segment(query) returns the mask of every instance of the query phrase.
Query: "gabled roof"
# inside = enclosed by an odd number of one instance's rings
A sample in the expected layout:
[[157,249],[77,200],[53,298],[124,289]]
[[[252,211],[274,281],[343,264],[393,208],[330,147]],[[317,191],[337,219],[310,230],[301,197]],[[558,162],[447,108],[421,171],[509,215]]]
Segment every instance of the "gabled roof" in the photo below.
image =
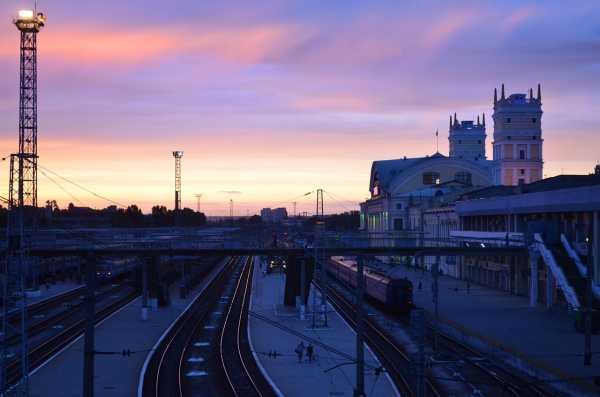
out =
[[399,159],[374,161],[372,164],[370,184],[370,188],[373,188],[374,178],[377,177],[379,182],[379,186],[385,191],[389,191],[390,184],[397,175],[407,170],[427,161],[437,159],[443,159],[445,158],[472,164],[483,168],[487,168],[491,166],[493,162],[488,160],[473,160],[454,158],[448,157],[438,152],[437,152],[430,156],[411,158],[406,158]]
[[373,178],[377,175],[381,187],[386,190],[389,186],[389,184],[397,174],[422,162],[432,158],[442,158],[447,157],[437,152],[431,156],[412,158],[405,157],[401,159],[383,160],[375,161],[372,163],[371,178],[370,185],[373,186]]

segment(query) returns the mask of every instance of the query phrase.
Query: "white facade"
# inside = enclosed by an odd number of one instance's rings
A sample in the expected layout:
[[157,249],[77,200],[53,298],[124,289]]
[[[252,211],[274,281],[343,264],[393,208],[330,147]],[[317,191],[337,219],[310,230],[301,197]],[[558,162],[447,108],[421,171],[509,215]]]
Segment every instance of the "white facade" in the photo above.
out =
[[525,94],[513,94],[506,98],[504,91],[504,85],[502,85],[501,97],[498,101],[496,89],[494,95],[494,114],[493,157],[495,164],[493,171],[494,185],[515,185],[534,182],[543,178],[543,160],[541,119],[542,115],[541,102],[541,89],[539,84],[537,98],[533,98],[533,90],[530,90],[529,97]]

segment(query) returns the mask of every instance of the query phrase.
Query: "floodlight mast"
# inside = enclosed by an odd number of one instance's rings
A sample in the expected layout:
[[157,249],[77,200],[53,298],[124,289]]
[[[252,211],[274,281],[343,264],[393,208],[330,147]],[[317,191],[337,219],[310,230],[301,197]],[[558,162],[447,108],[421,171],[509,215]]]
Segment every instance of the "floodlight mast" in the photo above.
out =
[[181,208],[181,159],[183,155],[183,151],[172,151],[175,161],[175,205],[174,207],[175,211],[179,211]]
[[29,10],[22,10],[18,12],[18,17],[12,21],[21,32],[20,43],[20,89],[19,112],[19,146],[18,153],[10,160],[18,162],[18,167],[14,167],[16,173],[10,177],[13,184],[17,178],[17,189],[12,188],[10,194],[11,205],[19,207],[28,206],[37,207],[37,165],[38,159],[37,148],[37,34],[45,24],[46,18],[44,14]]
[[[21,10],[13,21],[20,33],[20,76],[19,99],[19,141],[18,152],[10,155],[9,193],[8,203],[9,207],[7,226],[8,242],[6,256],[2,269],[3,279],[3,309],[0,350],[0,395],[5,396],[9,391],[16,395],[28,396],[28,376],[29,378],[27,301],[25,290],[28,274],[31,270],[31,264],[26,250],[31,238],[30,232],[25,233],[25,208],[29,207],[33,225],[37,203],[37,34],[45,24],[46,18],[43,13],[37,13],[37,1],[35,10]],[[8,385],[7,368],[8,336],[10,332],[20,336],[20,351],[15,352],[21,359],[21,376],[16,385]],[[20,327],[16,327],[8,322],[9,312],[15,305],[20,311]],[[23,241],[28,238],[27,244]]]

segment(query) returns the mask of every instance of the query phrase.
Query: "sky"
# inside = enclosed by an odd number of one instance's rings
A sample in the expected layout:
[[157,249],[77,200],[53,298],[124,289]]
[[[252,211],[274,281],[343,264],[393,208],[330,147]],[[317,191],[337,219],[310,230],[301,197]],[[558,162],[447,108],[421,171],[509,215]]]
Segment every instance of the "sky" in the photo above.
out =
[[[118,203],[135,203],[147,212],[154,204],[173,206],[174,174],[173,150],[183,150],[182,204],[196,209],[196,194],[202,193],[201,208],[210,215],[229,214],[229,200],[233,200],[235,215],[255,214],[263,206],[286,206],[292,213],[292,201],[298,201],[297,211],[314,212],[315,194],[301,196],[318,188],[325,188],[325,213],[353,209],[368,196],[369,169],[373,160],[427,155],[436,152],[435,131],[440,130],[440,152],[447,153],[448,116],[456,111],[459,119],[471,119],[484,112],[491,116],[493,89],[504,82],[508,93],[524,93],[541,82],[543,99],[544,174],[589,173],[600,158],[600,95],[600,3],[596,1],[333,1],[244,1],[204,2],[192,0],[40,0],[37,8],[49,17],[38,39],[39,164]],[[11,21],[19,9],[32,8],[33,0],[1,0],[0,9],[0,77],[0,149],[3,156],[16,151],[18,140],[18,32]],[[39,174],[39,203],[55,198],[64,207],[70,202],[100,208],[110,204],[58,178]],[[8,191],[8,161],[0,167],[0,191]],[[488,127],[488,155],[491,159],[492,127]]]

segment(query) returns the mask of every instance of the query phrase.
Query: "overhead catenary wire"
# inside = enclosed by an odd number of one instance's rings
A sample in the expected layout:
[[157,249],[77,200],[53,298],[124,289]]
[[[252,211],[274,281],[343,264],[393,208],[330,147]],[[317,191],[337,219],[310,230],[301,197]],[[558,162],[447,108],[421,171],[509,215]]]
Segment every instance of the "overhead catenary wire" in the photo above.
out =
[[52,178],[48,175],[44,171],[43,169],[39,169],[40,173],[53,183],[74,200],[80,204],[80,205],[85,206],[85,204],[78,198],[59,183]]
[[78,183],[71,180],[44,166],[38,164],[38,168],[42,169],[52,174],[68,183],[73,185],[80,189],[85,191],[90,194],[96,197],[123,208],[127,208],[128,206],[102,195],[95,192],[85,187]]
[[334,194],[328,191],[324,190],[324,191],[327,195],[327,196],[333,200],[349,212],[357,211],[355,210],[357,209],[352,209],[345,205],[344,202],[349,202],[345,200],[341,200],[337,198],[336,198]]
[[[334,193],[330,191],[324,190],[324,192],[325,192],[333,198],[340,202],[351,203],[354,205],[356,205],[356,200],[349,200],[345,198],[338,194]],[[356,210],[351,210],[353,211],[357,210],[355,209]]]

